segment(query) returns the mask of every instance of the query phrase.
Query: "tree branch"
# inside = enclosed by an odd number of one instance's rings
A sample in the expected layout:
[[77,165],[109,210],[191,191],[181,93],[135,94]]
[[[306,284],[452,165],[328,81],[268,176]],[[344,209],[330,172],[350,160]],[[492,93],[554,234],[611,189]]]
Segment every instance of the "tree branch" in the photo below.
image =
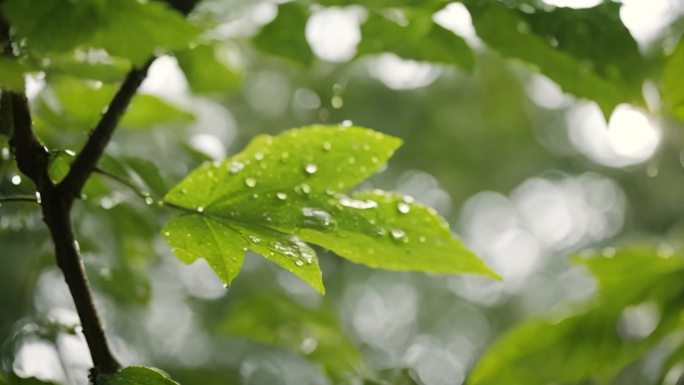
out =
[[83,187],[99,161],[117,125],[147,74],[149,68],[156,58],[152,57],[141,68],[130,71],[99,122],[91,134],[85,145],[72,164],[69,172],[56,188],[65,196],[70,204],[79,196]]
[[78,244],[75,238],[70,218],[70,201],[58,191],[48,176],[49,153],[33,133],[27,97],[14,93],[7,93],[9,100],[8,104],[3,103],[3,107],[11,106],[13,134],[10,140],[18,166],[22,172],[32,179],[41,195],[41,206],[44,220],[51,234],[55,247],[56,261],[64,276],[75,304],[94,365],[101,372],[114,372],[119,368],[119,364],[111,352],[99,316],[95,307],[90,287],[79,253]]
[[[63,273],[76,307],[96,371],[102,373],[111,373],[117,371],[120,367],[108,344],[102,323],[97,312],[90,287],[80,255],[78,244],[75,238],[70,217],[71,206],[97,165],[118,123],[132,100],[155,58],[151,57],[142,67],[132,69],[128,74],[83,148],[74,161],[67,175],[59,184],[55,185],[50,178],[48,173],[50,158],[49,153],[34,133],[31,118],[28,101],[24,94],[3,90],[0,101],[0,115],[7,112],[9,129],[11,136],[9,142],[20,170],[34,182],[41,197],[40,202],[44,220],[50,232],[54,243],[57,264]],[[12,52],[9,26],[0,14],[0,55],[14,56]],[[197,0],[167,0],[170,5],[184,14],[189,13]],[[15,198],[11,200],[24,200]]]

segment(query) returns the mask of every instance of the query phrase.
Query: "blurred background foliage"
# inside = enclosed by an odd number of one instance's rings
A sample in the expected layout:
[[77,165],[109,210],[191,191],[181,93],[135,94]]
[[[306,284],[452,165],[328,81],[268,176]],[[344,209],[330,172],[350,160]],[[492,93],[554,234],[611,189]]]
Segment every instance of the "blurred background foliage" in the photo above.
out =
[[[0,9],[12,28],[19,60],[0,59],[0,85],[20,89],[24,75],[36,129],[54,154],[50,176],[60,179],[129,67],[140,64],[153,52],[161,55],[126,114],[98,173],[91,178],[74,215],[81,251],[117,356],[126,364],[148,364],[162,368],[183,384],[301,385],[306,384],[410,385],[503,384],[681,384],[684,380],[683,246],[684,82],[683,4],[676,0],[466,0],[462,2],[395,0],[329,0],[292,2],[203,0],[185,21],[162,2],[114,1],[4,0]],[[226,290],[202,259],[187,267],[174,258],[158,234],[167,212],[136,195],[127,184],[158,198],[201,162],[221,159],[240,150],[254,135],[315,123],[339,124],[345,120],[403,138],[405,143],[386,169],[364,185],[406,192],[443,214],[463,240],[505,278],[503,282],[468,276],[454,277],[375,271],[320,251],[328,294],[323,297],[291,275],[253,254],[247,259],[241,276]],[[85,384],[90,361],[70,296],[54,262],[49,237],[35,205],[19,203],[0,205],[0,374],[1,384]],[[15,169],[5,136],[0,135],[0,196],[33,194],[35,188]]]

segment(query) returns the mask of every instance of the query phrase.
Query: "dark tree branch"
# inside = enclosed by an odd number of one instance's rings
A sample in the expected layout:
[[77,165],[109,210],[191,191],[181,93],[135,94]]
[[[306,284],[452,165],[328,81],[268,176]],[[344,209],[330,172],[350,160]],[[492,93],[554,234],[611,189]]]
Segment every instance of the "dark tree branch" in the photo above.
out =
[[[70,209],[75,199],[79,196],[84,185],[96,167],[118,123],[132,100],[155,58],[151,57],[142,67],[131,70],[127,76],[83,148],[74,161],[66,177],[57,186],[53,183],[48,174],[50,160],[49,153],[34,133],[27,97],[23,94],[3,90],[0,101],[0,116],[9,116],[7,124],[11,134],[9,142],[20,170],[34,182],[41,197],[40,202],[44,221],[49,229],[54,243],[57,264],[63,273],[76,307],[96,372],[103,373],[112,373],[119,369],[120,365],[112,353],[107,341],[103,326],[95,306],[92,294],[82,261],[70,218]],[[0,55],[13,56],[9,26],[0,13]],[[168,5],[187,15],[198,0],[167,0]],[[7,197],[5,201],[23,201],[23,198]]]
[[147,74],[149,68],[155,58],[151,58],[141,68],[131,70],[124,81],[97,125],[91,133],[87,142],[72,164],[69,172],[57,187],[71,204],[79,195],[87,180],[94,170],[106,147],[117,125]]
[[41,196],[41,204],[44,220],[51,234],[55,247],[56,261],[64,276],[75,304],[94,365],[99,371],[107,373],[116,371],[120,366],[110,350],[101,321],[96,310],[87,277],[82,263],[70,220],[70,201],[56,189],[48,175],[49,153],[39,141],[33,131],[26,96],[8,92],[12,118],[13,134],[10,140],[18,166],[36,185]]
[[165,0],[166,3],[173,8],[185,15],[189,14],[200,0]]

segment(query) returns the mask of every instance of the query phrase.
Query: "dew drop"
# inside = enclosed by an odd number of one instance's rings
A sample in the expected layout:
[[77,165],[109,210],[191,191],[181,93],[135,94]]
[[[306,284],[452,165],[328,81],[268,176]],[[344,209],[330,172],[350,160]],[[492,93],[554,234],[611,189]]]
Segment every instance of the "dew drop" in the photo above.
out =
[[195,210],[199,213],[200,213],[204,212],[204,207],[200,206]]
[[305,165],[304,169],[307,174],[312,175],[318,171],[318,168],[316,164],[312,163],[309,163]]
[[147,195],[144,199],[146,204],[148,205],[152,205],[154,203],[154,199],[152,197],[148,196]]
[[311,191],[311,187],[307,184],[306,183],[302,183],[302,184],[296,186],[295,188],[295,192],[302,194],[308,195]]
[[369,209],[377,207],[377,202],[370,200],[364,200],[366,201],[352,199],[347,197],[343,197],[338,201],[342,206],[347,207],[358,209]]
[[323,210],[309,207],[304,207],[302,210],[302,214],[304,217],[304,225],[312,227],[320,227],[327,228],[334,227],[336,224],[331,215],[327,212]]
[[341,124],[344,127],[351,127],[353,124],[354,123],[350,120],[343,120]]
[[162,234],[166,237],[169,237],[170,236],[170,232],[168,231],[166,231]]
[[224,283],[223,286],[224,289],[228,290],[229,289],[229,285]]
[[278,192],[276,195],[277,199],[283,201],[287,199],[287,194],[283,192]]
[[38,204],[42,203],[41,195],[40,192],[36,191],[35,193],[36,201]]
[[247,187],[251,188],[255,187],[257,183],[256,179],[249,177],[251,178],[246,178],[244,182]]
[[242,170],[243,170],[245,166],[242,162],[236,161],[233,162],[232,161],[229,167],[229,172],[234,175],[238,173]]
[[376,164],[379,163],[379,159],[376,157],[371,157],[370,159],[372,163]]
[[397,204],[397,211],[402,214],[406,214],[410,212],[410,207],[407,203],[401,202]]
[[3,160],[9,160],[10,156],[10,152],[9,148],[3,146],[1,156]]
[[260,238],[259,238],[255,236],[250,234],[248,237],[251,242],[255,244],[259,244],[261,242]]
[[375,230],[375,234],[379,236],[383,236],[387,233],[385,229],[383,228],[378,228]]
[[300,267],[304,265],[305,264],[304,261],[300,260],[296,260],[295,263],[295,265]]
[[16,186],[17,185],[21,184],[22,179],[21,176],[17,175],[13,175],[11,178],[11,183]]
[[328,151],[332,149],[332,147],[331,143],[326,141],[327,142],[324,142],[322,146],[325,151]]
[[389,231],[391,236],[394,240],[406,242],[408,240],[404,231],[399,229],[393,229]]

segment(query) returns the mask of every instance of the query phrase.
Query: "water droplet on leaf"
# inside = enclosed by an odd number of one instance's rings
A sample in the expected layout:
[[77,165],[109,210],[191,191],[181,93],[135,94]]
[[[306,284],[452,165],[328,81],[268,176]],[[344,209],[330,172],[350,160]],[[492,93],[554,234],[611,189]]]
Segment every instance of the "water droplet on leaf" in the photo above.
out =
[[399,202],[397,206],[397,211],[402,214],[406,214],[410,212],[410,206],[407,204],[403,202]]
[[393,239],[398,241],[407,242],[408,240],[406,234],[403,230],[397,229],[392,229],[391,231],[390,229],[390,234]]
[[278,192],[276,195],[277,199],[283,201],[287,199],[287,194],[282,192]]
[[255,187],[257,183],[256,179],[249,177],[251,178],[246,178],[244,182],[247,187],[251,188]]
[[370,200],[360,201],[362,200],[357,200],[346,197],[342,197],[339,201],[342,206],[347,207],[358,209],[368,209],[377,207],[377,202]]
[[316,164],[312,163],[309,163],[305,165],[304,169],[307,174],[312,175],[318,171],[318,168]]
[[242,170],[243,170],[245,166],[242,162],[236,161],[232,162],[231,162],[229,166],[229,172],[234,175],[238,173]]

